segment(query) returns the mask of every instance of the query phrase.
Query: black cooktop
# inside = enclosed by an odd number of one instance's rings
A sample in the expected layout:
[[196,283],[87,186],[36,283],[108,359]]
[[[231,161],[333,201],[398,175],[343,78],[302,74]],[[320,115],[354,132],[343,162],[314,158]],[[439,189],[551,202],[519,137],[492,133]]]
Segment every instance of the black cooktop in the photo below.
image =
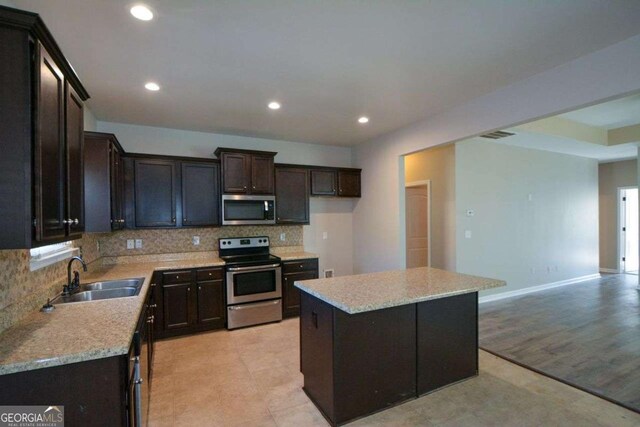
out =
[[225,261],[225,266],[229,267],[238,266],[248,266],[257,265],[255,266],[278,263],[282,260],[280,258],[274,255],[268,254],[248,254],[246,255],[240,255],[220,256],[221,259]]

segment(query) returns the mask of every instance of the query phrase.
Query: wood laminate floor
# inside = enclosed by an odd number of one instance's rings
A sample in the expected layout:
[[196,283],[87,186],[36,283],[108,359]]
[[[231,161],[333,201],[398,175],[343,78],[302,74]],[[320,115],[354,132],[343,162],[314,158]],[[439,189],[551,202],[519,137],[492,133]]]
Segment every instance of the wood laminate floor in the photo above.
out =
[[[279,323],[232,331],[223,330],[161,341],[157,344],[154,379],[151,385],[150,427],[266,426],[287,427],[323,427],[329,425],[302,390],[303,377],[299,370],[299,319],[290,319]],[[348,426],[422,426],[479,427],[574,426],[578,427],[601,426],[635,427],[640,425],[640,415],[596,397],[481,351],[479,376],[354,422]]]
[[606,274],[602,278],[480,305],[480,347],[500,356],[614,401],[640,413],[640,294],[637,275]]

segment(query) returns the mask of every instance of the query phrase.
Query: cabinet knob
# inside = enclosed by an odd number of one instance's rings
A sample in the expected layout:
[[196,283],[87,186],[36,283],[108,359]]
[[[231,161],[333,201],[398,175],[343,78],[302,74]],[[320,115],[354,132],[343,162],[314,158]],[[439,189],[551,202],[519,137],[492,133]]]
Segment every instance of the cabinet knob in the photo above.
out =
[[191,287],[188,287],[187,290],[189,293],[191,291]]
[[78,225],[79,223],[79,219],[75,218],[77,219],[74,219],[73,223],[74,225]]
[[174,222],[175,224],[176,220],[175,218],[174,218],[172,218],[172,222]]
[[212,276],[212,273],[210,271],[209,276]]
[[157,285],[155,283],[151,283],[150,286],[150,287],[154,287]]
[[65,219],[63,219],[62,221],[63,225],[64,223],[65,225],[69,223],[69,221]]
[[254,186],[252,186],[253,189],[257,189],[256,188],[255,184]]
[[247,188],[247,186],[243,186],[243,189],[246,190]]
[[197,288],[200,290],[202,290],[202,287],[200,286]]
[[177,274],[176,279],[179,279],[179,275],[178,276]]

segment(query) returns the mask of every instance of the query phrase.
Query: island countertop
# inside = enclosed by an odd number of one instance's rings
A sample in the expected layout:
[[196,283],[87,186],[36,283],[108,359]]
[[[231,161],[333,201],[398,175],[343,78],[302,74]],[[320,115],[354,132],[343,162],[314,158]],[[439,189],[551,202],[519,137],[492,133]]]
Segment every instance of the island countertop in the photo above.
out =
[[327,279],[308,280],[295,282],[296,287],[347,313],[352,314],[376,310],[479,291],[507,285],[503,280],[486,278],[456,273],[428,267],[336,277]]

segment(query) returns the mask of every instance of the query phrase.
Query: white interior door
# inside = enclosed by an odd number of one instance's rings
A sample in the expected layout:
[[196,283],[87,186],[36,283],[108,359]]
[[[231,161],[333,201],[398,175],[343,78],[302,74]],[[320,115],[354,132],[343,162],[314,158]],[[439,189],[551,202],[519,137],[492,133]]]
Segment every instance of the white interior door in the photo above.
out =
[[638,188],[627,188],[621,190],[621,205],[620,209],[621,217],[621,231],[620,239],[622,272],[627,273],[638,273],[640,260],[639,247],[639,217]]
[[406,225],[406,268],[424,267],[430,265],[430,184],[421,185],[406,187],[405,201]]

